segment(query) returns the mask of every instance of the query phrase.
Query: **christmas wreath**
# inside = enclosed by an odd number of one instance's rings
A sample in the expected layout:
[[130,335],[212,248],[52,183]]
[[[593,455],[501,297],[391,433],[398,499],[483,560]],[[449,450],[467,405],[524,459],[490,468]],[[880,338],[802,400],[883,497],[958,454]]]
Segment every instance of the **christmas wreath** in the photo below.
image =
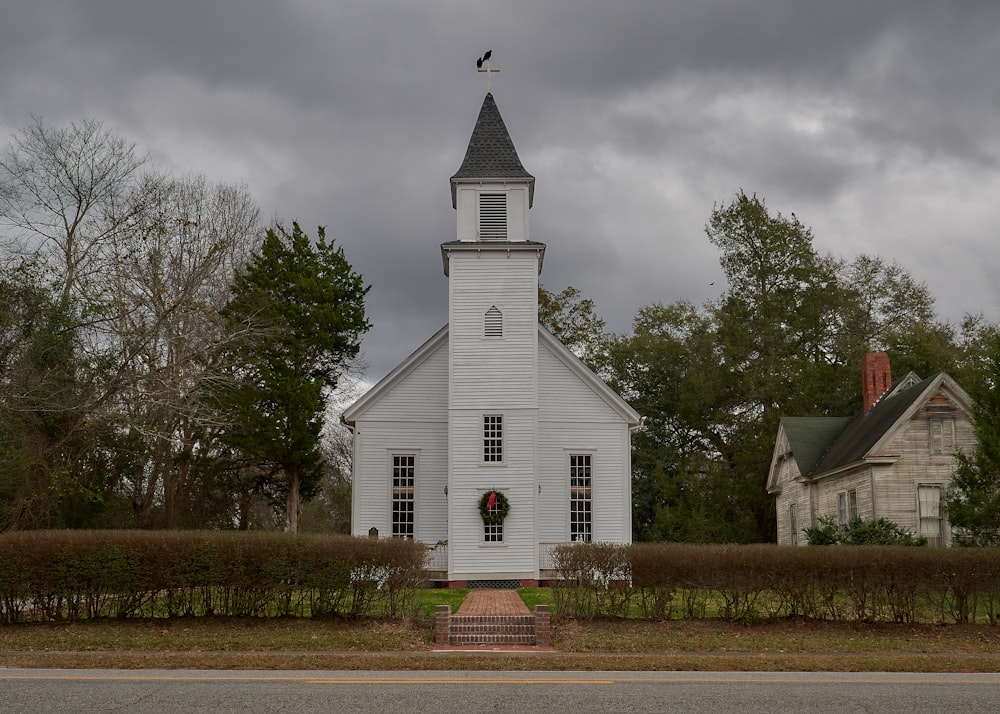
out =
[[493,490],[485,492],[479,502],[479,511],[485,525],[501,525],[511,509],[506,496],[500,491]]

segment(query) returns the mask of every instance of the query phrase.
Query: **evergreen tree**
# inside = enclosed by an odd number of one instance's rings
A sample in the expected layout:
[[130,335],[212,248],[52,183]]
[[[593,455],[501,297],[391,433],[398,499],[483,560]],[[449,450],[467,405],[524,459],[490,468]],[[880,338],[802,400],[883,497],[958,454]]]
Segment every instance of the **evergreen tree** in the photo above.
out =
[[957,541],[970,545],[991,546],[1000,545],[1000,337],[995,337],[985,361],[984,370],[971,386],[971,394],[975,402],[974,408],[976,447],[974,454],[957,454],[958,467],[944,498],[944,504]]
[[243,467],[250,466],[262,475],[258,489],[284,501],[286,530],[297,532],[300,501],[312,497],[322,477],[320,435],[327,394],[337,386],[338,378],[358,352],[362,334],[370,327],[365,316],[364,296],[369,289],[344,257],[343,250],[327,240],[321,227],[315,244],[295,223],[290,234],[280,226],[268,231],[259,251],[235,280],[231,298],[223,312],[234,337],[226,356],[226,377],[216,395],[222,418],[221,440],[237,454]]

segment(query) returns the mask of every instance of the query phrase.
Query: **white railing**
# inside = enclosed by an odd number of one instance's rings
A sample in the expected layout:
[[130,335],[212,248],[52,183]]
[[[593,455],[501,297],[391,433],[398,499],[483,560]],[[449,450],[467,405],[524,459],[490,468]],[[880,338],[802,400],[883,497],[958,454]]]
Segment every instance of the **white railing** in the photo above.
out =
[[443,571],[447,572],[448,568],[448,543],[441,543],[429,546],[427,553],[426,568],[432,571]]
[[557,546],[564,545],[564,542],[548,542],[550,543],[541,542],[539,545],[539,570],[551,570],[555,569],[554,553]]

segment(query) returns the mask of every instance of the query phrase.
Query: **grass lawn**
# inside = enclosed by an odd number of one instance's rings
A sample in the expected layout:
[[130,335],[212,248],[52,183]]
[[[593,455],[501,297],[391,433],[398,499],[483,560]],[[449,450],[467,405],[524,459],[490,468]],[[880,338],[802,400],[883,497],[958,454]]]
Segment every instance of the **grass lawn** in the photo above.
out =
[[[749,626],[720,620],[625,621],[559,622],[555,629],[555,652],[538,653],[480,652],[444,653],[431,651],[431,618],[435,604],[450,604],[455,611],[468,592],[461,590],[421,591],[415,617],[406,622],[287,619],[220,619],[208,618],[144,621],[97,620],[74,623],[46,623],[0,626],[0,667],[334,669],[684,670],[911,671],[1000,671],[1000,628],[986,625],[944,625],[864,624],[793,620],[766,620]],[[551,601],[551,592],[543,588],[520,591],[529,607]]]

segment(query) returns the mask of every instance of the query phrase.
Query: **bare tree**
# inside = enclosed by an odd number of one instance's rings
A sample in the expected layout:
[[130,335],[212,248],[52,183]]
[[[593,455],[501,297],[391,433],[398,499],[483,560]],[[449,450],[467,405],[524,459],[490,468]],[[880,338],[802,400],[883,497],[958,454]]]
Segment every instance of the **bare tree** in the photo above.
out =
[[[49,398],[44,408],[60,412],[60,426],[43,445],[54,460],[63,459],[72,440],[80,441],[95,473],[120,475],[122,481],[113,487],[131,502],[136,526],[180,525],[186,504],[192,503],[190,475],[204,429],[197,394],[225,333],[225,321],[219,318],[235,273],[260,242],[259,210],[245,186],[213,185],[201,176],[173,179],[155,174],[133,144],[109,132],[99,121],[87,120],[57,130],[38,119],[14,136],[0,163],[0,259],[19,258],[41,267],[35,279],[52,298],[71,352],[59,367],[73,390],[63,389],[59,401]],[[6,406],[27,414],[37,395],[8,395]],[[36,459],[53,473],[82,474],[81,462],[51,463]],[[37,477],[40,490],[51,489],[49,481]]]
[[138,526],[150,527],[154,506],[162,504],[165,526],[178,527],[189,495],[190,477],[199,437],[205,431],[198,394],[204,373],[211,368],[212,355],[224,337],[224,321],[219,319],[235,270],[242,265],[260,239],[259,209],[245,186],[212,185],[202,176],[162,182],[140,225],[114,236],[112,269],[106,277],[106,291],[114,298],[113,334],[129,364],[129,378],[118,399],[137,450],[128,483]]
[[61,129],[51,128],[37,117],[15,137],[0,162],[0,220],[14,231],[13,239],[20,241],[24,249],[45,257],[53,274],[61,283],[60,293],[64,300],[79,290],[84,282],[107,265],[107,250],[114,235],[129,226],[146,207],[146,200],[153,187],[150,182],[139,180],[147,160],[137,155],[134,145],[106,130],[98,120],[86,120]]

